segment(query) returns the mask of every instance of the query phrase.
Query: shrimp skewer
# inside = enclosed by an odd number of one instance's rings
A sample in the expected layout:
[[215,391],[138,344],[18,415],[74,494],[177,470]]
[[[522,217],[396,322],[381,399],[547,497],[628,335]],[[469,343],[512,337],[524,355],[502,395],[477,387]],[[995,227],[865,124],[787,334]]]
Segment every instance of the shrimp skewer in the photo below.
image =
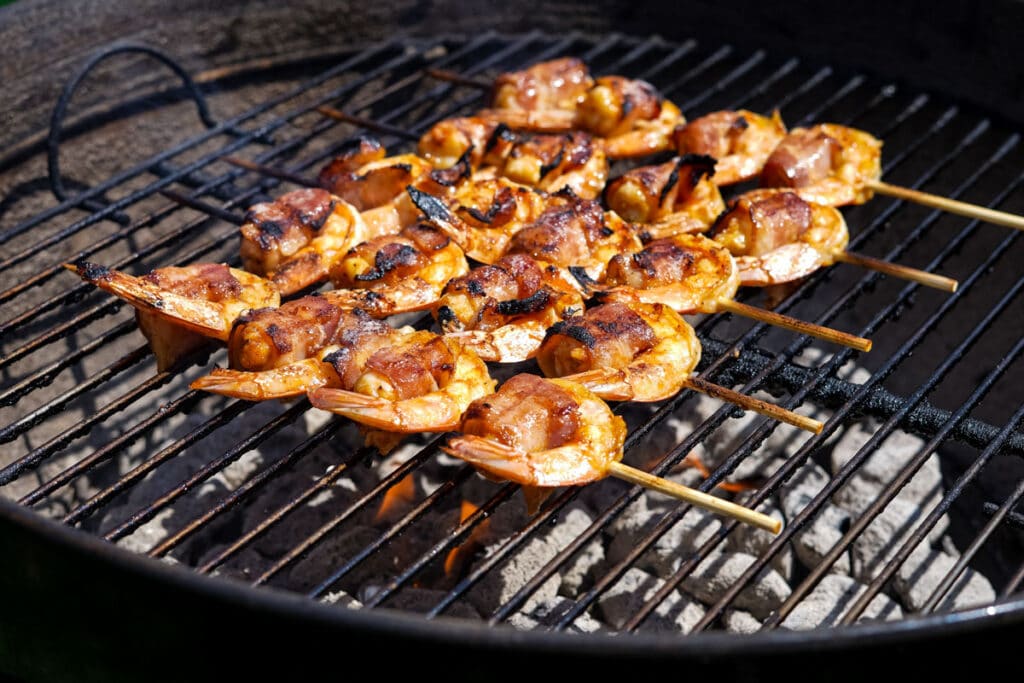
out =
[[229,367],[216,369],[192,382],[191,388],[251,401],[295,398],[318,386],[329,384],[337,386],[351,379],[353,367],[357,367],[373,352],[390,341],[400,331],[360,310],[338,307],[321,295],[309,295],[283,304],[279,307],[254,310],[243,315],[232,329],[228,344]]
[[483,265],[473,269],[466,276],[449,280],[434,311],[434,316],[443,332],[460,340],[486,361],[517,362],[532,358],[543,340],[548,328],[566,316],[584,309],[581,289],[574,279],[557,266],[538,261],[526,255],[510,255],[501,258],[493,265]]
[[631,223],[644,224],[640,239],[648,241],[681,233],[705,232],[726,208],[719,187],[710,180],[716,169],[716,161],[708,156],[686,155],[655,166],[645,166],[630,170],[610,183],[605,192],[605,199],[610,209]]
[[65,266],[86,281],[126,301],[136,309],[137,322],[157,360],[158,371],[162,372],[174,365],[179,359],[211,340],[227,341],[236,319],[249,309],[277,306],[280,301],[279,293],[272,283],[251,273],[221,264],[205,263],[182,267],[164,267],[139,277],[82,260]]
[[592,292],[602,297],[621,293],[647,303],[663,303],[682,314],[729,312],[865,351],[872,347],[869,340],[832,329],[820,326],[735,301],[735,297],[740,285],[739,269],[734,258],[724,246],[704,236],[695,234],[681,234],[648,243],[641,251],[616,255],[609,261],[603,281],[584,283]]
[[[491,394],[496,384],[483,361],[457,340],[425,331],[409,331],[401,333],[366,358],[353,378],[336,386],[324,386],[310,390],[308,396],[314,407],[347,417],[360,424],[363,429],[367,445],[376,447],[383,452],[389,451],[407,434],[425,432],[443,432],[456,428],[471,402]],[[334,358],[327,356],[327,362],[335,362]]]
[[782,527],[779,521],[730,502],[653,476],[621,463],[626,431],[624,420],[612,412],[604,401],[581,384],[558,378],[542,378],[528,374],[518,374],[505,381],[496,393],[471,403],[464,413],[459,428],[461,435],[453,437],[442,448],[446,453],[469,462],[485,476],[518,483],[533,490],[532,500],[536,500],[557,487],[587,484],[611,476],[654,488],[692,503],[776,532]]
[[707,114],[679,126],[674,130],[673,139],[677,153],[682,155],[691,154],[710,156],[716,160],[712,181],[720,186],[731,185],[756,178],[761,172],[766,160],[786,134],[786,129],[777,110],[769,117],[746,110],[724,110]]
[[[480,118],[500,121],[517,130],[553,132],[585,131],[599,138],[608,158],[617,159],[639,157],[670,149],[673,130],[685,120],[677,106],[660,95],[651,83],[615,75],[593,78],[583,61],[573,58],[562,58],[538,63],[520,71],[501,74],[491,84],[466,80],[454,75],[459,82],[491,90],[489,106],[477,113]],[[436,78],[453,78],[448,72],[430,71]]]
[[[807,201],[834,206],[865,203],[876,193],[894,197],[971,218],[1024,231],[1024,217],[888,183],[881,180],[881,141],[864,131],[834,123],[824,123],[792,129],[787,134],[776,111],[771,119],[742,110],[715,112],[675,129],[676,150],[706,153],[715,156],[725,153],[717,168],[722,171],[733,166],[744,169],[736,174],[737,180],[750,180],[759,175],[761,187],[791,188]],[[728,122],[741,120],[755,133],[738,133]],[[733,182],[731,173],[716,174],[715,181],[722,185]],[[744,144],[739,141],[749,135],[751,140]]]
[[605,400],[653,402],[669,399],[685,387],[700,391],[815,433],[820,432],[823,426],[820,422],[700,379],[693,374],[701,356],[701,346],[692,327],[670,307],[660,304],[646,304],[621,293],[615,300],[589,309],[584,313],[552,326],[537,355],[538,364],[545,375],[579,382]]
[[768,286],[797,280],[837,261],[878,268],[889,274],[947,291],[956,291],[957,281],[916,269],[884,262],[847,252],[848,230],[842,215],[836,208],[806,201],[792,191],[780,189],[764,189],[746,193],[737,198],[715,224],[708,236],[727,248],[736,258],[742,286]]
[[443,233],[423,223],[405,228],[397,235],[380,237],[354,246],[330,268],[330,278],[337,289],[325,291],[324,296],[334,304],[345,307],[359,307],[378,317],[386,317],[393,314],[433,308],[449,280],[463,275],[470,270],[462,249]]

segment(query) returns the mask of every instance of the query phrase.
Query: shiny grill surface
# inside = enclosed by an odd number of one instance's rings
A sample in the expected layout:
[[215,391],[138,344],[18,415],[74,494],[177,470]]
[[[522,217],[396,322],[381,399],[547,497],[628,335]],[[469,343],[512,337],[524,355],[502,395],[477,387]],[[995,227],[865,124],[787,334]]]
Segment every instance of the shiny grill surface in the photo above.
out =
[[[997,118],[881,77],[723,45],[533,33],[386,44],[338,55],[336,63],[235,117],[218,122],[200,106],[205,129],[190,119],[179,142],[165,149],[134,150],[132,160],[87,184],[61,180],[61,162],[82,153],[91,130],[62,143],[59,117],[50,138],[49,180],[58,199],[29,218],[0,226],[0,495],[136,552],[320,600],[355,589],[362,609],[397,606],[426,616],[462,616],[460,600],[564,519],[581,489],[562,489],[484,554],[469,547],[485,525],[519,500],[518,486],[482,481],[468,465],[436,466],[444,436],[416,440],[404,459],[375,460],[353,444],[351,423],[316,413],[306,401],[255,405],[188,390],[188,382],[227,358],[211,346],[186,365],[160,374],[136,328],[132,308],[80,281],[61,266],[80,257],[139,274],[161,266],[218,260],[238,267],[237,228],[247,206],[295,187],[287,178],[311,177],[349,138],[367,132],[378,135],[391,153],[405,152],[432,123],[480,107],[481,90],[432,78],[431,68],[484,78],[560,55],[582,56],[595,74],[619,74],[651,81],[690,118],[717,109],[779,110],[790,127],[826,120],[863,128],[884,140],[884,180],[1018,213],[1023,212],[1021,133]],[[718,628],[745,588],[815,521],[833,495],[896,435],[911,432],[926,442],[814,566],[795,573],[792,592],[758,627],[775,629],[816,587],[932,454],[941,451],[945,492],[861,594],[845,606],[836,623],[854,624],[943,515],[955,511],[959,558],[909,618],[946,610],[941,600],[969,567],[985,569],[1000,601],[1019,595],[1024,574],[1019,502],[1024,490],[1021,371],[1024,249],[1016,232],[879,197],[844,212],[851,229],[851,249],[956,277],[961,288],[950,295],[841,265],[816,274],[785,295],[777,311],[874,339],[868,355],[725,316],[709,316],[695,323],[704,347],[701,376],[748,393],[764,391],[788,409],[824,411],[821,435],[799,434],[783,465],[759,482],[744,503],[755,507],[828,452],[831,436],[865,415],[877,419],[865,443],[767,544],[735,583],[709,603],[691,632]],[[665,449],[650,446],[669,418],[691,412],[696,395],[688,390],[644,413],[632,412],[625,460],[663,476],[740,415],[724,404]],[[482,618],[489,625],[506,623],[644,494],[643,489],[607,481],[605,505],[593,521],[531,571],[527,581]],[[570,630],[691,508],[680,503],[639,533],[631,550],[570,596],[570,606],[545,628]],[[638,631],[664,600],[738,532],[729,522],[684,556],[670,577],[637,604],[619,630]],[[759,416],[699,487],[712,492],[781,427]],[[296,569],[358,524],[376,530],[349,553]],[[418,484],[388,520],[364,525],[410,475]],[[227,163],[228,156],[279,168],[276,178]],[[444,567],[459,549],[475,557],[453,574]],[[359,123],[339,122],[317,110],[324,105],[352,114]],[[850,362],[868,370],[864,381],[847,381]],[[147,115],[140,111],[119,128],[124,135]],[[357,482],[357,490],[336,494],[343,477]]]

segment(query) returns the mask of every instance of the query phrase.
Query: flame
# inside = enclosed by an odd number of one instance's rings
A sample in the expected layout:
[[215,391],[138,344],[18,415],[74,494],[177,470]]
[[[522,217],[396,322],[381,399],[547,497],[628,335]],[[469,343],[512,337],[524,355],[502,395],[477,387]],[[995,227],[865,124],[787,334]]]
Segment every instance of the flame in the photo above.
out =
[[374,523],[382,522],[395,516],[395,511],[412,502],[415,498],[415,482],[411,473],[397,482],[386,491],[374,519]]
[[[690,452],[678,465],[679,468],[691,467],[697,470],[705,480],[712,474],[710,469],[695,452]],[[758,485],[749,481],[743,481],[729,482],[720,482],[716,487],[725,491],[732,492],[740,492],[752,490],[756,490]]]
[[[481,544],[481,540],[488,531],[490,521],[485,519],[475,526],[466,541],[449,551],[444,562],[444,571],[446,577],[452,578],[458,575],[465,563],[477,550]],[[468,500],[462,500],[460,514],[460,524],[476,512],[479,508]]]

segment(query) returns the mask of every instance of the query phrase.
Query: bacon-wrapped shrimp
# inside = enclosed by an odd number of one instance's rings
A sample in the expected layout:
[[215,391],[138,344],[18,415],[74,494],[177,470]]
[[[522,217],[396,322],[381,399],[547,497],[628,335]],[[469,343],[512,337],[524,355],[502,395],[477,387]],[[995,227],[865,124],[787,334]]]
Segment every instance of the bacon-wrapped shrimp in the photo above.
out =
[[388,156],[380,141],[370,136],[363,136],[356,139],[320,171],[318,178],[319,185],[348,202],[361,212],[368,228],[365,239],[385,234],[392,234],[416,222],[419,212],[411,203],[405,189],[411,185],[439,196],[444,196],[470,177],[472,169],[468,158],[458,155],[438,169],[432,159],[410,154]]
[[664,304],[646,304],[627,295],[588,309],[581,315],[572,316],[552,325],[537,354],[537,361],[544,375],[579,382],[605,400],[655,402],[671,397],[680,391],[700,360],[701,346],[692,327],[674,310]]
[[442,450],[472,464],[485,475],[503,480],[510,480],[527,486],[549,488],[589,483],[608,476],[610,463],[622,459],[626,427],[622,418],[612,413],[604,401],[580,384],[568,380],[543,378],[523,372],[506,380],[495,393],[471,403],[465,411],[458,429],[461,434],[450,439]]
[[330,270],[330,277],[336,289],[325,292],[324,296],[336,305],[363,308],[377,317],[432,308],[449,280],[462,276],[469,271],[469,265],[461,248],[446,235],[428,224],[415,224],[394,235],[381,236],[354,246],[333,264]]
[[[464,412],[472,402],[492,393],[496,384],[483,361],[457,340],[425,331],[409,331],[397,335],[366,358],[350,378],[337,385],[320,387],[309,392],[309,399],[315,407],[348,417],[364,426],[367,444],[386,452],[406,434],[449,431],[458,426]],[[324,359],[329,363],[337,363],[332,353]]]
[[612,159],[637,157],[671,149],[672,131],[685,120],[677,106],[662,97],[652,85],[644,81],[613,75],[592,79],[581,60],[554,60],[537,64],[523,71],[503,75],[496,79],[490,108],[480,112],[479,116],[501,121],[516,129],[553,132],[585,131],[601,139],[606,153]]
[[291,294],[326,279],[332,262],[354,244],[366,239],[367,227],[358,209],[346,201],[320,188],[307,188],[286,193],[272,202],[259,203],[251,207],[241,228],[241,255],[244,268],[251,273],[269,278],[282,294]]
[[720,302],[733,300],[740,286],[739,271],[734,259],[727,249],[713,240],[698,234],[681,234],[650,242],[640,250],[616,255],[608,263],[604,279],[595,289],[604,293],[623,291],[647,303],[663,303],[683,314],[718,312]]
[[563,191],[551,197],[548,208],[533,222],[515,233],[509,242],[505,254],[524,254],[586,276],[593,280],[601,279],[609,261],[614,255],[640,250],[642,244],[635,228],[613,211],[604,211],[597,201],[579,199],[570,192]]
[[583,309],[583,299],[579,285],[561,269],[525,255],[518,254],[502,257],[493,265],[481,265],[459,278],[452,279],[446,286],[433,313],[444,333],[455,337],[471,348],[485,361],[516,362],[532,358],[550,326],[565,317]]
[[[252,310],[239,317],[228,339],[229,369],[218,368],[191,383],[192,388],[252,401],[293,398],[324,384],[339,386],[352,379],[353,373],[376,349],[389,342],[400,331],[360,310],[336,306],[322,295],[314,294],[285,303],[278,307]],[[332,362],[323,362],[329,356]]]
[[504,254],[514,234],[540,217],[550,202],[548,195],[501,178],[476,181],[461,188],[450,202],[412,187],[408,189],[409,196],[429,222],[454,240],[470,258],[482,263],[493,263]]
[[249,309],[277,306],[281,296],[271,282],[251,273],[216,263],[204,263],[181,267],[164,267],[139,277],[82,260],[66,266],[88,282],[126,301],[136,308],[137,322],[156,358],[159,371],[164,371],[186,354],[198,348],[209,339],[227,342],[235,320]]
[[760,183],[762,187],[790,188],[807,201],[833,206],[864,203],[873,196],[873,191],[866,186],[867,181],[877,181],[881,174],[881,141],[866,132],[832,123],[823,123],[811,127],[793,129],[778,144],[767,159],[761,172]]
[[476,178],[497,176],[547,192],[556,192],[566,186],[582,197],[595,198],[599,196],[607,180],[609,164],[604,149],[585,132],[575,131],[559,134],[536,134],[512,130],[504,123],[480,117],[463,117],[442,120],[420,138],[417,152],[429,161],[443,167],[467,156]]
[[625,173],[610,183],[605,191],[605,201],[610,208],[627,221],[642,225],[641,240],[648,241],[681,233],[705,232],[726,207],[718,186],[710,180],[717,162],[709,156],[685,155],[660,164],[638,167]]
[[720,186],[730,185],[756,178],[770,155],[786,134],[786,129],[777,110],[769,117],[743,109],[716,111],[691,120],[675,129],[673,135],[675,149],[680,154],[695,154],[712,156],[716,161],[712,182]]
[[845,220],[838,209],[804,200],[793,191],[766,189],[745,193],[732,202],[729,208],[718,220],[708,235],[731,252],[736,259],[741,286],[766,286],[790,282],[806,276],[820,268],[832,265],[837,257],[844,253],[849,237]]
[[503,73],[495,79],[490,97],[490,107],[504,110],[543,111],[573,111],[582,101],[585,95],[595,84],[587,66],[580,58],[563,57],[537,63],[523,70]]

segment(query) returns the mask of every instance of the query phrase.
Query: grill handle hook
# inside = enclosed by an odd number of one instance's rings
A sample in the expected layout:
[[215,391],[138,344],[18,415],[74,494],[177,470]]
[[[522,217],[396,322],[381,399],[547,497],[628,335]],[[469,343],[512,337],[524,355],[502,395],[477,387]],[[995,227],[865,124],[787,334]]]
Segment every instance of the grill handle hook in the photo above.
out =
[[[140,53],[159,61],[173,71],[181,80],[184,87],[195,102],[199,118],[207,128],[214,128],[218,123],[212,116],[204,96],[185,69],[174,59],[153,47],[135,43],[116,43],[96,51],[66,84],[55,106],[51,118],[47,143],[48,176],[52,192],[59,202],[68,199],[68,193],[61,175],[59,165],[59,151],[64,120],[69,103],[78,88],[91,71],[101,62],[113,56],[128,53]],[[101,210],[104,206],[100,201],[90,199],[83,202],[83,206],[92,211]],[[128,218],[121,213],[114,216],[119,222],[128,222]]]

